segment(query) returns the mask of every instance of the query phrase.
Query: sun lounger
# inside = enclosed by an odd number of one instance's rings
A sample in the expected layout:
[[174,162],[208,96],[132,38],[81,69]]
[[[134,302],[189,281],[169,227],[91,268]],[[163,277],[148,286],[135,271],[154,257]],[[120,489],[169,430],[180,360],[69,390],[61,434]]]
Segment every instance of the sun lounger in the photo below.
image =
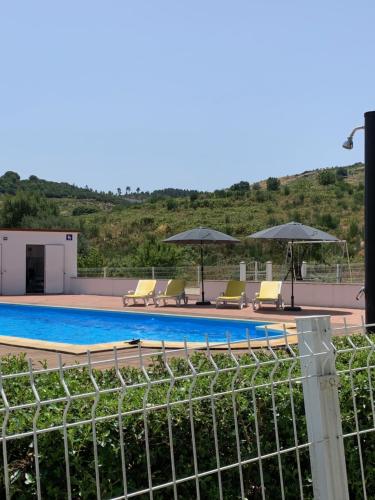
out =
[[275,304],[277,309],[280,309],[284,307],[284,302],[281,293],[282,281],[261,281],[260,292],[256,293],[254,298],[252,302],[254,311],[262,307],[263,303],[268,303]]
[[237,304],[240,309],[248,305],[246,294],[246,282],[242,281],[231,280],[227,284],[226,290],[216,299],[216,309],[221,305],[233,304]]
[[139,299],[143,300],[145,305],[148,306],[150,300],[155,301],[155,294],[156,280],[139,280],[137,287],[135,291],[129,289],[128,293],[123,296],[123,302],[124,306],[129,305],[129,299],[132,299],[134,304],[136,304],[136,301]]
[[186,305],[188,301],[188,297],[185,293],[185,286],[186,282],[182,279],[172,279],[168,281],[167,286],[164,292],[165,293],[159,292],[155,299],[155,304],[157,307],[160,306],[160,302],[162,302],[166,305],[168,299],[173,299],[176,301],[176,305],[179,306],[181,305],[181,302]]

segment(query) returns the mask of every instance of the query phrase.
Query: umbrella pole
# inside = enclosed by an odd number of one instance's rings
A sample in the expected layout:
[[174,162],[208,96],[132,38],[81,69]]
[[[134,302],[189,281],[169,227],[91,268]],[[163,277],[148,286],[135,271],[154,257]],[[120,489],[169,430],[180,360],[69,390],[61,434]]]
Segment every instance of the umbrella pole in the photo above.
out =
[[200,247],[200,251],[201,267],[201,298],[203,304],[205,300],[204,291],[204,275],[203,256],[203,246],[201,243]]
[[294,308],[294,256],[293,243],[292,241],[291,250],[291,263],[292,267],[291,274],[291,307]]
[[300,311],[302,307],[296,306],[294,304],[294,256],[293,245],[293,241],[291,241],[291,305],[283,308],[286,311]]
[[201,242],[200,249],[200,257],[201,263],[200,267],[201,275],[201,301],[196,302],[196,305],[211,305],[211,302],[209,301],[205,301],[204,286],[204,273],[203,254],[203,246]]

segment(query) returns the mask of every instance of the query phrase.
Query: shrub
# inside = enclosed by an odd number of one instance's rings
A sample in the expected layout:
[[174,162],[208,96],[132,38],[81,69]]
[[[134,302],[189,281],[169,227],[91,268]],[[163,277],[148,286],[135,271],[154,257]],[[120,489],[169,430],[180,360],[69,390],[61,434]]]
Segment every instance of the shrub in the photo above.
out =
[[[92,373],[100,388],[112,390],[107,394],[100,394],[96,409],[96,437],[102,499],[123,496],[121,455],[124,451],[129,493],[147,487],[147,456],[145,448],[145,427],[143,401],[147,391],[147,415],[150,463],[154,485],[171,481],[170,438],[170,421],[173,437],[176,478],[194,475],[190,412],[187,404],[178,402],[187,399],[191,390],[196,449],[200,471],[214,470],[217,465],[213,432],[217,431],[219,456],[222,465],[238,462],[233,408],[236,412],[242,458],[258,456],[255,426],[257,424],[263,456],[276,451],[273,412],[277,407],[278,437],[281,449],[287,449],[295,444],[293,420],[294,414],[299,444],[307,443],[307,435],[302,384],[292,382],[290,394],[288,384],[276,382],[290,379],[289,369],[293,366],[292,376],[298,378],[300,374],[298,364],[280,363],[274,373],[268,354],[259,352],[258,356],[263,363],[256,369],[252,356],[245,354],[238,357],[241,368],[236,375],[233,359],[225,354],[214,354],[215,364],[221,369],[233,368],[229,371],[221,371],[217,378],[212,379],[212,365],[204,354],[194,354],[190,360],[199,374],[193,387],[187,375],[192,372],[184,359],[171,357],[168,362],[177,382],[171,392],[169,383],[159,383],[147,390],[147,380],[143,372],[132,367],[119,368],[127,388],[122,407],[124,414],[120,422],[117,417],[119,400],[119,379],[114,369],[99,371],[94,369]],[[80,425],[68,429],[70,473],[72,481],[72,497],[86,499],[97,498],[93,452],[93,434],[91,425]],[[368,370],[341,375],[339,395],[344,434],[355,430],[357,420],[359,430],[373,427]],[[42,498],[66,499],[66,483],[63,430],[55,430],[38,436]],[[33,437],[7,440],[7,449],[11,478],[11,497],[23,500],[36,497],[35,464],[33,458]],[[91,393],[93,397],[73,399],[68,415],[68,422],[90,421],[95,395],[89,371],[75,368],[64,371],[65,380],[75,394]],[[361,474],[358,464],[358,448],[355,436],[345,442],[345,448],[350,498],[363,498]],[[10,402],[16,404],[36,401],[27,376],[4,380],[4,388]],[[282,454],[282,466],[286,498],[299,498],[296,452]],[[361,436],[363,462],[366,468],[366,487],[368,492],[375,491],[374,458],[375,435],[371,432]],[[44,401],[65,396],[58,373],[36,375],[37,390]],[[263,460],[263,472],[267,498],[280,498],[279,469],[277,457]],[[11,412],[7,427],[7,436],[32,430],[34,411],[25,410]],[[246,498],[262,498],[258,464],[243,466],[243,480]],[[50,403],[42,406],[38,421],[38,428],[47,428],[61,424],[65,403]],[[227,500],[240,499],[238,468],[223,472],[223,497]],[[304,498],[313,498],[308,448],[299,450],[300,467]],[[28,366],[25,356],[9,356],[2,359],[2,373],[28,372]],[[199,481],[201,499],[219,498],[217,475],[211,474]],[[168,380],[170,374],[158,357],[147,368],[149,380]],[[351,355],[343,349],[350,346],[346,340],[334,339],[335,346],[342,349],[335,363],[339,370],[347,368]],[[178,484],[178,497],[185,499],[196,498],[195,481],[187,481]],[[367,367],[369,349],[356,352],[354,366]],[[155,498],[162,500],[173,498],[173,491],[166,488],[158,491]],[[211,383],[215,392],[215,430],[213,424],[210,391]],[[243,388],[233,399],[231,389],[234,374],[237,387]],[[0,490],[4,491],[4,467],[0,471]],[[124,448],[120,447],[119,424],[123,429]],[[355,388],[356,409],[354,413],[352,383]],[[257,404],[257,422],[254,417],[253,404]],[[258,385],[253,394],[251,387],[254,383]],[[153,405],[160,405],[160,410],[152,409]],[[270,389],[270,379],[276,383]]]
[[240,181],[240,182],[233,184],[229,189],[233,191],[248,191],[250,190],[250,186],[249,182],[245,181]]
[[269,177],[266,182],[268,192],[269,191],[277,191],[280,187],[280,180],[277,178],[273,177]]
[[87,252],[83,254],[78,256],[78,267],[81,268],[100,268],[104,266],[104,261],[103,256],[102,256],[97,248],[91,247]]
[[321,170],[318,174],[318,180],[319,184],[323,185],[327,185],[334,184],[336,180],[335,172],[333,170],[327,169],[323,169],[325,170]]
[[75,216],[90,214],[98,212],[98,209],[95,207],[83,205],[73,208],[72,215]]
[[265,193],[264,192],[259,190],[255,192],[255,198],[257,202],[262,202],[266,201],[267,197]]
[[319,225],[329,229],[333,229],[337,228],[339,224],[339,220],[333,216],[332,215],[331,213],[327,213],[320,215],[318,218]]
[[177,206],[178,206],[176,200],[172,199],[174,198],[169,198],[166,203],[166,207],[168,211],[172,211],[176,210]]
[[340,167],[336,169],[336,176],[338,180],[341,180],[347,177],[348,176],[348,172],[347,168],[343,167]]

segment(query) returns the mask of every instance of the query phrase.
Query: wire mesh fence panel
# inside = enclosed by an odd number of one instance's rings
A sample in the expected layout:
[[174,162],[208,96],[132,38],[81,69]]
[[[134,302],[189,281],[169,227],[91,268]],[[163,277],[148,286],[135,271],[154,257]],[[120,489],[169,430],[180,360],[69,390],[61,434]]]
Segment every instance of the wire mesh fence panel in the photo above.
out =
[[342,337],[336,345],[336,360],[337,372],[340,377],[340,404],[343,417],[342,422],[347,467],[350,498],[373,498],[375,489],[374,467],[375,463],[375,415],[374,396],[375,374],[375,348],[374,339],[375,325],[364,325],[358,328],[345,326],[335,331]]
[[[6,358],[2,361],[1,389],[2,462],[0,482],[2,498],[219,498],[312,498],[307,436],[303,416],[303,400],[298,359],[292,351],[254,350],[250,346],[239,353],[232,350],[233,344],[223,345],[224,353],[217,354],[208,347],[200,353],[188,348],[170,351],[163,348],[151,355],[140,348],[125,352],[113,351],[100,361],[87,354],[85,361],[75,365],[64,365],[60,356],[55,367],[37,369],[25,360]],[[13,371],[17,363],[18,373]]]
[[[373,388],[375,383],[375,345],[372,337],[375,325],[349,326],[334,327],[332,340],[312,343],[303,339],[318,335],[314,330],[279,332],[285,344],[277,347],[266,331],[263,349],[255,348],[254,340],[247,336],[240,346],[230,340],[220,345],[208,344],[199,351],[185,343],[184,348],[172,350],[164,346],[151,352],[139,345],[133,349],[109,351],[99,357],[89,353],[76,364],[64,364],[62,354],[57,354],[55,364],[36,366],[24,357],[6,356],[1,359],[0,392],[1,463],[0,472],[0,498],[113,499],[140,498],[170,499],[313,498],[315,488],[325,486],[316,484],[318,464],[313,462],[319,449],[323,453],[339,439],[343,439],[344,461],[350,498],[372,498],[375,490],[375,405]],[[332,403],[327,390],[337,392],[339,426],[317,440],[311,439],[311,420],[319,420],[330,419],[333,412],[316,414],[318,408]],[[313,398],[312,386],[322,398],[306,402],[306,397]],[[310,369],[318,366],[317,376]]]

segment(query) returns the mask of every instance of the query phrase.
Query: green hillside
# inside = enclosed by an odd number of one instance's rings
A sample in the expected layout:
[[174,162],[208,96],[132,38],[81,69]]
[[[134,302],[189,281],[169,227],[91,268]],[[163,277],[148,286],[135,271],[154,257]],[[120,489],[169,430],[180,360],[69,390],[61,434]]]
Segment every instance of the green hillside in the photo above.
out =
[[[364,182],[364,164],[356,164],[352,166],[317,170],[278,179],[271,178],[251,185],[244,180],[224,190],[218,190],[211,193],[168,189],[150,193],[135,193],[131,204],[123,194],[101,193],[85,188],[31,178],[26,181],[18,179],[13,184],[11,192],[2,182],[9,172],[0,178],[0,187],[2,206],[2,226],[65,227],[76,228],[81,231],[80,246],[80,265],[91,267],[104,265],[121,266],[173,265],[194,261],[196,256],[194,248],[173,247],[160,243],[162,239],[177,232],[199,225],[206,225],[243,239],[246,235],[266,227],[294,220],[320,228],[348,241],[350,254],[354,261],[362,258]],[[267,244],[248,240],[232,248],[211,248],[208,252],[208,261],[212,263],[225,263],[238,262],[239,258],[264,260],[268,258],[281,261],[285,255],[277,244]],[[325,251],[323,256],[320,247],[309,251],[308,259],[329,260],[337,250]],[[17,217],[9,217],[15,212]]]

